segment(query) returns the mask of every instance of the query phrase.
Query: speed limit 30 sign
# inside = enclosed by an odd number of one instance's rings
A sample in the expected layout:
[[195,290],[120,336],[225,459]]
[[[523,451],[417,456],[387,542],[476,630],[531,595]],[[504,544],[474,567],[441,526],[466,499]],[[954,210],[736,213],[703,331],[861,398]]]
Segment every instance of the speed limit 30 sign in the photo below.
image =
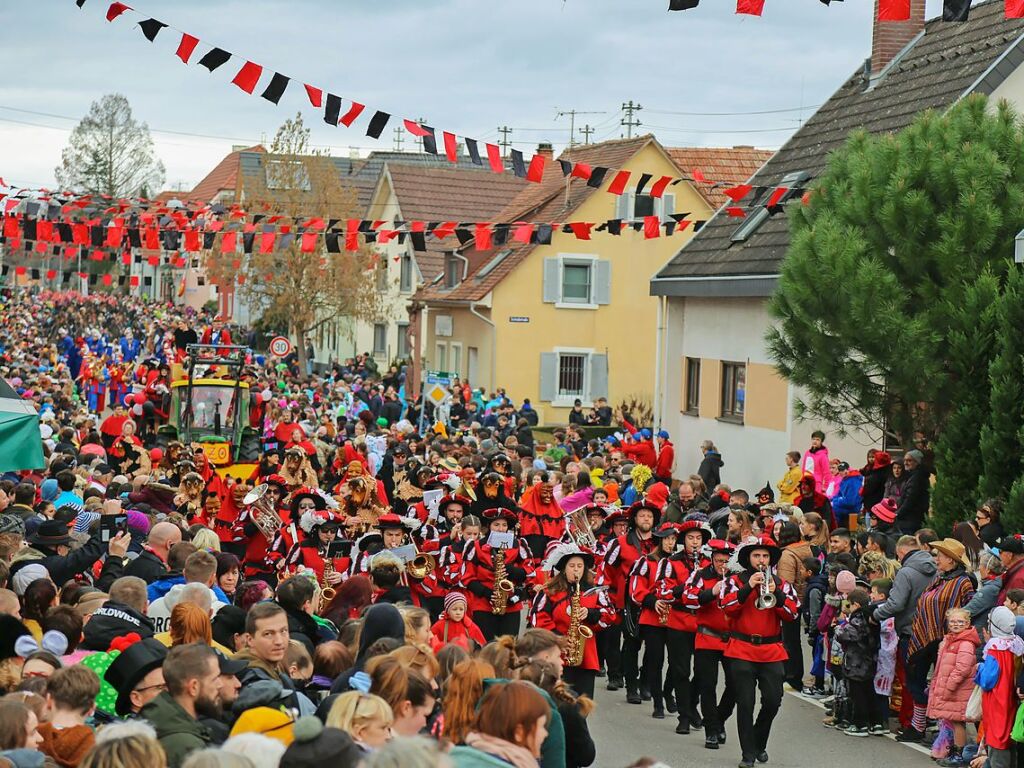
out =
[[269,350],[274,356],[281,357],[287,356],[292,350],[292,346],[289,340],[285,337],[281,336],[277,336],[270,341]]

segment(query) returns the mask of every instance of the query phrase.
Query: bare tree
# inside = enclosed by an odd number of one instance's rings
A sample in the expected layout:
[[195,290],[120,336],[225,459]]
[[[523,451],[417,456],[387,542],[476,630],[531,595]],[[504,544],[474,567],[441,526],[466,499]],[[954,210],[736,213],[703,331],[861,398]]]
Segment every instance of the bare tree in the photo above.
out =
[[135,120],[128,100],[121,94],[107,94],[91,105],[89,112],[75,128],[62,154],[62,164],[54,170],[59,185],[66,189],[116,197],[135,196],[150,196],[158,192],[165,179],[165,167],[156,156],[148,126]]
[[[238,289],[254,310],[261,311],[263,320],[270,326],[288,327],[303,369],[306,363],[306,340],[322,325],[342,318],[369,321],[382,320],[387,313],[373,275],[379,256],[361,244],[358,250],[327,253],[323,236],[318,237],[315,253],[301,252],[301,235],[292,228],[293,240],[284,248],[280,234],[274,252],[262,254],[257,246],[244,259],[238,254],[225,254],[216,249],[207,253],[207,270],[222,285],[231,283],[240,272],[245,280]],[[288,120],[278,130],[268,154],[263,156],[263,174],[241,177],[244,204],[250,211],[267,210],[283,218],[281,224],[317,218],[340,221],[342,230],[346,219],[360,217],[355,192],[342,184],[340,174],[330,155],[309,150],[309,129],[305,127],[300,114]],[[346,236],[342,231],[339,239],[343,245]]]

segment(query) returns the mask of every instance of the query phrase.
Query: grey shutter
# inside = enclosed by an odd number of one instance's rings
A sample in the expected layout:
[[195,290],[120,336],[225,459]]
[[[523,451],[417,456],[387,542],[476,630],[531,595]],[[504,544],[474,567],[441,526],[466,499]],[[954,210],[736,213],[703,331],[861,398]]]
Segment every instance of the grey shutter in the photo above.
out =
[[594,354],[590,356],[590,375],[589,398],[592,401],[601,397],[608,398],[608,355],[603,355]]
[[616,208],[615,218],[626,221],[632,217],[632,212],[633,206],[632,204],[633,192],[623,192],[618,198]]
[[594,303],[600,305],[606,305],[610,303],[611,295],[611,260],[599,259],[594,262],[595,266],[594,284]]
[[670,216],[675,213],[675,198],[674,194],[665,194],[662,199],[663,203],[661,218],[662,223],[671,220]]
[[540,400],[550,402],[556,399],[557,391],[558,357],[557,353],[549,353],[545,352],[540,354]]
[[543,281],[543,302],[548,303],[554,303],[559,301],[561,297],[560,274],[560,266],[558,258],[545,258],[544,262]]

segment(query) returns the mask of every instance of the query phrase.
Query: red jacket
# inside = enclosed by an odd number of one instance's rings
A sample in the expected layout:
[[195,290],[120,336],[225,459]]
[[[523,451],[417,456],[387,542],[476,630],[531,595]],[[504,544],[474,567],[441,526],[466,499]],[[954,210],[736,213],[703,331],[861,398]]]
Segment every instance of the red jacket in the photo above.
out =
[[443,614],[432,626],[431,631],[433,636],[442,644],[454,642],[460,638],[467,637],[477,643],[480,648],[487,644],[481,630],[466,614],[460,622],[455,622]]
[[[318,546],[312,541],[307,540],[292,548],[286,560],[288,570],[293,572],[302,567],[315,571],[318,582],[322,582],[326,560],[321,554]],[[335,570],[343,575],[343,580],[348,577],[352,562],[350,557],[335,557],[332,562]]]
[[620,447],[621,452],[626,456],[635,459],[636,462],[648,466],[653,471],[657,464],[657,458],[653,444],[650,440],[643,440],[634,444],[629,444],[623,443]]
[[[596,632],[614,625],[616,617],[615,608],[605,589],[589,589],[581,594],[580,605],[587,610],[587,619],[581,623],[591,629],[596,634],[585,641],[583,659],[579,669],[595,671],[600,669],[597,647]],[[532,626],[551,631],[563,637],[567,636],[571,621],[571,606],[570,593],[563,591],[552,593],[541,591],[535,598],[532,606],[528,623]]]
[[655,477],[662,478],[671,478],[675,460],[673,443],[666,440],[661,446],[657,455],[656,466],[653,473]]
[[[725,651],[727,644],[727,635],[731,627],[729,616],[721,607],[713,588],[725,578],[709,566],[693,572],[687,582],[683,594],[683,601],[696,611],[697,634],[695,641],[695,649]],[[701,628],[710,630],[704,633]]]
[[[491,598],[495,585],[493,551],[491,546],[479,540],[468,544],[464,550],[462,567],[459,577],[460,586],[468,591],[469,612],[490,612],[492,607]],[[512,547],[504,550],[507,576],[517,587],[517,591],[525,586],[534,576],[528,565],[532,556],[521,539],[517,539]],[[514,593],[508,600],[506,614],[522,611],[524,601]]]
[[637,560],[630,575],[629,590],[632,601],[641,607],[639,625],[659,627],[668,625],[662,623],[661,618],[654,607],[659,598],[656,588],[658,582],[668,570],[669,562],[668,557],[660,557],[655,552],[642,559]]
[[625,535],[617,537],[609,546],[605,554],[603,569],[602,582],[610,586],[614,603],[618,609],[624,608],[626,595],[629,590],[629,577],[635,562],[639,559],[651,553],[654,549],[655,541],[653,537],[642,540],[637,537],[635,531],[631,531]]
[[[673,630],[693,633],[697,631],[696,606],[685,602],[683,598],[686,586],[695,563],[693,557],[682,553],[677,553],[668,559],[656,586],[657,598],[672,603],[667,626]],[[697,562],[698,567],[703,563]]]
[[[755,604],[760,590],[750,588],[749,581],[754,572],[749,571],[732,575],[723,594],[719,599],[719,604],[731,620],[731,635],[725,651],[725,657],[763,663],[784,661],[789,658],[782,641],[782,621],[795,621],[799,614],[799,601],[792,586],[775,576],[777,587],[775,594],[777,601],[775,609],[761,610]],[[778,639],[774,642],[754,643],[749,638]]]

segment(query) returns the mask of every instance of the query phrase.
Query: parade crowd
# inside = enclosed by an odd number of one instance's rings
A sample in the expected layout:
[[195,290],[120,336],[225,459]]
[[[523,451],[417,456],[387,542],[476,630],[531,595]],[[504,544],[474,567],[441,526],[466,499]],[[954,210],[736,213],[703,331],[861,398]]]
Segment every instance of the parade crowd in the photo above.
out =
[[[816,432],[807,450],[779,457],[779,480],[753,493],[729,485],[726,458],[707,440],[694,474],[677,459],[671,438],[602,401],[573,407],[567,426],[541,431],[531,403],[455,382],[445,424],[407,399],[404,368],[381,370],[369,355],[302,368],[294,355],[279,361],[252,354],[243,372],[249,433],[259,441],[253,462],[218,471],[208,456],[211,445],[168,439],[172,389],[193,344],[252,345],[253,335],[203,314],[132,298],[43,292],[5,295],[0,312],[0,375],[39,412],[45,465],[6,473],[0,485],[0,766],[255,768],[315,766],[561,768],[602,764],[587,724],[598,683],[674,726],[650,725],[672,737],[674,756],[688,749],[731,750],[742,768],[770,762],[770,733],[786,688],[823,701],[837,738],[883,736],[927,744],[941,766],[1010,767],[1024,735],[1018,675],[1024,655],[1024,537],[1001,528],[999,499],[986,500],[946,538],[927,528],[931,456],[924,442],[897,457],[872,448],[865,459],[830,456],[824,433]],[[225,375],[215,359],[203,368],[207,379]],[[728,719],[735,718],[739,744],[727,742]],[[660,764],[638,755],[636,767]]]

